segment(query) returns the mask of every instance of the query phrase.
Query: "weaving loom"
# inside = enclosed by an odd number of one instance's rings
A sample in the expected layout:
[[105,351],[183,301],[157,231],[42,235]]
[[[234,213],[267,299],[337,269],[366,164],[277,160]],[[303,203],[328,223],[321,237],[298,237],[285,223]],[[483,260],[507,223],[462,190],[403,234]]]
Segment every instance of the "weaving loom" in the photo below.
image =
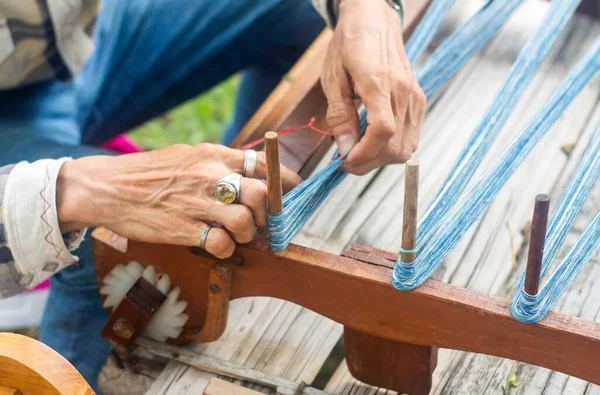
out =
[[[271,240],[262,236],[250,244],[238,247],[234,257],[220,262],[197,249],[151,245],[124,240],[104,229],[95,230],[94,239],[98,278],[101,283],[108,276],[125,279],[126,286],[107,296],[106,305],[112,315],[102,335],[119,344],[129,346],[141,332],[155,339],[176,344],[217,340],[225,330],[230,299],[252,296],[270,296],[297,303],[344,325],[346,357],[351,373],[363,382],[411,394],[429,394],[438,347],[499,356],[542,366],[600,385],[600,369],[593,362],[600,349],[600,324],[547,311],[598,248],[599,221],[597,215],[547,285],[541,288],[538,298],[532,298],[552,262],[600,172],[600,133],[593,134],[570,186],[562,189],[566,196],[552,212],[543,264],[542,257],[547,200],[540,198],[532,229],[528,276],[523,275],[515,293],[513,311],[520,321],[540,323],[527,325],[515,319],[508,300],[428,279],[481,215],[514,171],[576,96],[587,85],[600,66],[600,43],[589,44],[565,73],[565,82],[554,86],[555,95],[509,139],[489,163],[483,161],[522,94],[559,40],[579,1],[554,1],[537,31],[532,32],[505,83],[490,102],[483,118],[473,125],[475,131],[442,187],[415,229],[418,178],[415,165],[407,174],[401,256],[364,246],[355,246],[340,256],[287,243],[295,235],[344,176],[336,170],[342,159],[334,159],[304,185],[319,185],[316,194],[301,188],[285,197],[278,196],[277,184],[270,180]],[[444,84],[482,48],[521,5],[522,1],[493,2],[477,11],[415,69],[428,98],[434,102]],[[316,81],[303,80],[291,86],[281,85],[274,94],[282,99],[269,109],[262,107],[234,144],[238,146],[258,138],[265,130],[296,126],[313,116],[322,124],[324,103]],[[278,172],[277,148],[283,163],[307,176],[314,168],[330,143],[325,137],[309,131],[282,137],[280,147],[274,135],[266,141],[270,146],[270,175]],[[415,65],[454,1],[434,1],[406,47]],[[138,343],[174,359],[173,349],[138,339]],[[327,36],[325,32],[304,57],[318,56],[318,48],[326,44]],[[313,74],[298,68],[315,62],[301,63],[291,74],[308,80]],[[424,5],[411,10],[414,22],[423,14]],[[168,274],[170,280],[157,279],[157,272]],[[302,215],[294,214],[290,207],[301,207]],[[299,104],[286,113],[290,100]],[[166,294],[176,285],[180,290]],[[465,51],[465,43],[474,44]]]

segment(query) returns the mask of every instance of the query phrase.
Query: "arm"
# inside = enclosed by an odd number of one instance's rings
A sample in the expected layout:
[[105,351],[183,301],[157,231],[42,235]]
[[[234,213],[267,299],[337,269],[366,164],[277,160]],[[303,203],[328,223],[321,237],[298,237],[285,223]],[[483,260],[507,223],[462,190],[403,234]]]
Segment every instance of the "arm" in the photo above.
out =
[[[207,235],[205,250],[223,259],[231,255],[237,243],[247,243],[254,238],[256,228],[267,224],[266,187],[262,180],[266,175],[266,164],[263,152],[258,154],[255,178],[242,177],[239,204],[223,204],[214,198],[214,188],[218,180],[234,172],[242,174],[245,154],[241,151],[210,144],[200,144],[195,146],[177,145],[157,151],[119,156],[94,156],[77,159],[42,160],[31,163],[26,162],[0,168],[0,206],[2,215],[0,225],[0,298],[11,296],[30,289],[77,260],[71,253],[81,243],[86,227],[103,226],[129,239],[150,242],[194,246],[199,245],[202,232],[209,225],[216,225]],[[282,166],[282,181],[284,189],[289,190],[300,182],[300,177]]]

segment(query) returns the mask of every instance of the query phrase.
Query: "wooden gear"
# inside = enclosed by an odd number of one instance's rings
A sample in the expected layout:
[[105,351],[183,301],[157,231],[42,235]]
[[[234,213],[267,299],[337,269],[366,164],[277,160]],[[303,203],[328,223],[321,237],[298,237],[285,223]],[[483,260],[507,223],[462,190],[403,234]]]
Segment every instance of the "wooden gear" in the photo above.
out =
[[[150,244],[128,240],[99,227],[93,234],[96,269],[99,282],[118,264],[136,261],[169,275],[173,283],[181,288],[181,298],[189,303],[186,312],[190,316],[181,335],[170,343],[205,342],[218,339],[225,330],[229,300],[255,296],[267,296],[291,301],[343,324],[347,364],[352,375],[365,383],[409,394],[428,394],[439,348],[447,348],[504,357],[544,367],[600,384],[600,367],[592,361],[600,353],[600,324],[552,312],[539,325],[523,324],[512,317],[508,300],[429,279],[415,291],[401,292],[391,286],[391,276],[398,254],[382,251],[368,246],[356,245],[339,256],[295,245],[277,253],[270,251],[267,237],[261,234],[250,244],[237,246],[233,258],[220,260],[197,248]],[[303,124],[314,115],[323,126],[325,103],[318,78],[331,33],[325,30],[249,122],[232,145],[237,147],[261,137],[265,132]],[[111,316],[102,335],[117,344],[129,346],[160,303],[160,297],[141,279]],[[304,176],[310,174],[331,144],[331,138],[309,131],[303,131],[266,142],[277,149],[282,163]],[[416,208],[416,173],[407,172],[408,197],[405,201],[406,227],[403,233],[403,248],[413,248]],[[426,8],[428,0],[409,2],[407,35],[412,30]],[[278,186],[276,173],[271,174],[269,202],[277,202],[278,196],[271,192]],[[541,262],[541,250],[538,243],[530,253],[530,262]],[[538,284],[535,269],[527,284]],[[534,221],[537,229],[544,227]],[[271,165],[269,172],[278,170]]]

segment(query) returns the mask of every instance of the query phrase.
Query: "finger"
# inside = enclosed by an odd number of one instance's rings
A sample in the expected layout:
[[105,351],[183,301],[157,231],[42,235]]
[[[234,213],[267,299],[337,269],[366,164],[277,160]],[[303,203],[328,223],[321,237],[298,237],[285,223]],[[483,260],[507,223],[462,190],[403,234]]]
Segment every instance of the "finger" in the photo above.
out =
[[321,78],[322,87],[328,103],[326,118],[327,123],[336,141],[340,155],[347,155],[352,150],[354,146],[360,139],[360,128],[358,114],[354,102],[355,95],[349,78],[347,73],[340,64],[332,67],[325,70]]
[[424,120],[426,104],[426,98],[415,78],[413,84],[411,91],[411,98],[407,114],[408,118],[405,124],[407,128],[406,134],[403,139],[403,142],[406,147],[410,147],[411,151],[415,152],[418,146],[421,130]]
[[392,98],[392,108],[394,115],[395,124],[396,128],[396,132],[394,137],[400,141],[404,138],[405,130],[405,121],[410,118],[409,113],[411,107],[412,97],[412,89],[411,89],[414,79],[409,70],[405,69],[401,62],[398,61],[394,67],[394,77],[393,77],[391,94]]
[[367,118],[368,126],[365,134],[349,155],[348,162],[353,162],[357,163],[370,161],[375,159],[388,142],[396,133],[396,125],[392,103],[389,72],[380,70],[374,74],[355,81],[357,92],[363,99],[364,104],[367,110]]
[[252,212],[256,226],[261,227],[267,226],[267,186],[261,181],[244,177],[241,181],[240,203],[248,207]]
[[[295,172],[282,164],[280,164],[280,171],[283,193],[287,192],[295,187],[302,182],[302,178]],[[266,179],[267,172],[266,159],[266,153],[263,151],[257,153],[257,167],[255,175],[255,178],[262,179]]]
[[391,104],[391,99],[389,95],[382,96],[365,101],[365,106],[367,109],[367,119],[368,125],[365,134],[348,156],[347,161],[350,163],[362,163],[371,161],[377,158],[381,150],[388,144],[390,139],[396,134],[396,126],[395,119]]
[[229,233],[233,236],[234,240],[239,243],[248,243],[253,239],[256,233],[256,225],[254,221],[254,217],[252,212],[247,206],[240,204],[226,204],[216,201],[215,203],[207,215],[208,219],[218,223],[225,227]]
[[[290,190],[303,181],[298,174],[281,164],[280,167],[281,178],[283,191],[286,192]],[[232,150],[230,157],[226,164],[231,171],[240,174],[244,173],[243,172],[244,151],[236,150]],[[266,179],[267,170],[266,161],[266,156],[264,151],[257,152],[257,160],[255,172],[253,179]]]
[[[211,254],[222,259],[230,257],[233,253],[236,245],[230,234],[223,229],[215,227],[211,227],[206,238],[204,245],[204,249]],[[207,224],[199,220],[198,225],[199,236],[196,243],[200,243],[200,238],[204,230],[207,226]]]

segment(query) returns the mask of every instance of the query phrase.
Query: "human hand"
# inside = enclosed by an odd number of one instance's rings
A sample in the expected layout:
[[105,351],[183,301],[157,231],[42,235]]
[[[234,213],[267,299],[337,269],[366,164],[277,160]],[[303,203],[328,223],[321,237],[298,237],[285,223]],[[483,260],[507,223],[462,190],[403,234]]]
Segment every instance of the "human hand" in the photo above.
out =
[[[265,184],[258,179],[266,179],[266,165],[264,153],[257,153],[255,179],[242,177],[239,204],[226,204],[216,201],[213,190],[219,179],[233,172],[241,174],[243,170],[244,152],[217,145],[200,144],[195,146],[179,145],[156,151],[112,157],[94,156],[66,162],[60,170],[57,186],[57,208],[62,232],[89,226],[103,226],[127,238],[149,242],[195,246],[199,245],[202,232],[209,223],[218,223],[224,227],[211,229],[206,240],[205,250],[221,259],[231,256],[237,243],[247,243],[255,237],[256,227],[267,226],[267,192]],[[283,189],[288,191],[301,181],[298,175],[283,166],[281,170]]]
[[[385,164],[406,162],[417,148],[425,111],[426,99],[413,74],[405,52],[399,15],[383,0],[340,0],[338,22],[325,61],[321,82],[328,101],[327,121],[335,138],[341,154],[349,154],[343,169],[354,174],[364,174]],[[357,97],[361,99],[367,110],[368,127],[364,136],[360,139],[359,121],[354,102]]]

